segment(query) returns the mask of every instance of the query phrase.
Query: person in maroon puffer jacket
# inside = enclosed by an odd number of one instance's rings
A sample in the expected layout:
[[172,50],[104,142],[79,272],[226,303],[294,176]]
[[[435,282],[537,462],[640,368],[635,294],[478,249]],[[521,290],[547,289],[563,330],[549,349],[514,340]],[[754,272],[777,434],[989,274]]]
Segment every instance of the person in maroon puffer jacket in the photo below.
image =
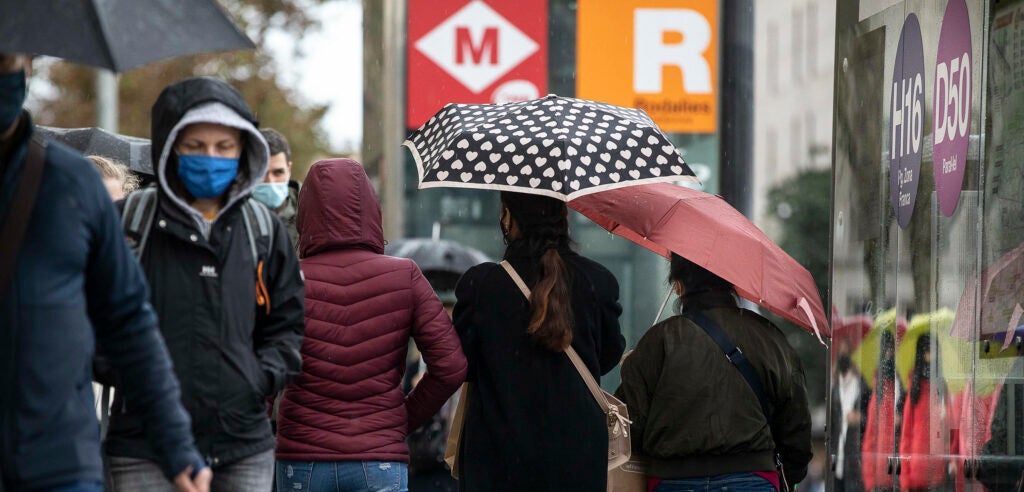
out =
[[[385,256],[380,205],[361,164],[347,158],[318,161],[311,167],[299,196],[297,226],[306,290],[306,337],[302,346],[303,368],[300,377],[284,391],[279,413],[276,475],[278,490],[328,491],[406,491],[409,454],[405,436],[426,422],[464,381],[468,366],[457,335],[435,292],[412,260]],[[406,396],[401,387],[409,338],[415,340],[428,369],[416,388]]]

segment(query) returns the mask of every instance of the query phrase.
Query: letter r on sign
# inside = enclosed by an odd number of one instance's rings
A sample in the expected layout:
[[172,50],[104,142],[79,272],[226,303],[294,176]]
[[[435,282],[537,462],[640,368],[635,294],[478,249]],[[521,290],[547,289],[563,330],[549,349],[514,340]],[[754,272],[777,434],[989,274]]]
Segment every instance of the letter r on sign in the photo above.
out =
[[[688,94],[708,94],[712,93],[711,69],[703,54],[710,46],[712,31],[708,20],[699,12],[689,9],[641,9],[634,10],[634,90],[639,93],[662,93],[663,73],[663,66],[676,66],[682,71],[684,89]],[[663,36],[667,33],[682,33],[682,42],[667,45]]]

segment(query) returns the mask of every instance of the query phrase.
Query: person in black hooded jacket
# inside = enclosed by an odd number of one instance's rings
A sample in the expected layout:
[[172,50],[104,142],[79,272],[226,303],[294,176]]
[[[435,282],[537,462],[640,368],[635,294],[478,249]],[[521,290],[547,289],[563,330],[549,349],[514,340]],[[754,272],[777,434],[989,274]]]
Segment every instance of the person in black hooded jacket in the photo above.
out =
[[[268,165],[268,147],[246,102],[232,86],[212,77],[182,79],[164,89],[152,108],[152,155],[158,182],[155,211],[146,239],[128,229],[130,240],[143,245],[140,259],[152,289],[152,301],[182,389],[182,400],[191,416],[196,445],[214,471],[212,490],[270,491],[272,486],[274,438],[264,404],[267,397],[280,391],[301,369],[300,347],[304,329],[304,285],[287,231],[272,212],[261,216],[270,219],[272,234],[251,239],[244,208],[263,205],[247,204],[254,186],[262,180]],[[134,408],[115,405],[105,446],[108,462],[108,481],[114,490],[166,490],[166,480],[154,474],[157,455],[142,437],[147,423]],[[252,258],[255,245],[259,263]]]
[[565,350],[572,347],[596,381],[617,365],[626,345],[617,321],[622,311],[617,280],[605,267],[572,251],[566,203],[546,196],[501,192],[500,225],[507,246],[504,257],[532,292],[527,299],[501,264],[484,263],[468,269],[457,284],[453,320],[469,365],[469,387],[457,462],[460,490],[470,492],[571,491],[583,492],[604,491],[607,487],[608,441],[606,417]]

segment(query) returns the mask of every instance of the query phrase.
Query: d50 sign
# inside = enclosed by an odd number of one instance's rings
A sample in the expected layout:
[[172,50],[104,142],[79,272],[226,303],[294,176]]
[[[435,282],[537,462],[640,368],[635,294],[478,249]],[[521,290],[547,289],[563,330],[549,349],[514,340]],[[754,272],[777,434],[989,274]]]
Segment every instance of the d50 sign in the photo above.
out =
[[964,0],[948,0],[940,33],[936,63],[933,120],[933,167],[939,208],[944,216],[951,217],[955,211],[958,203],[966,166],[971,116],[972,90],[971,35],[968,11]]

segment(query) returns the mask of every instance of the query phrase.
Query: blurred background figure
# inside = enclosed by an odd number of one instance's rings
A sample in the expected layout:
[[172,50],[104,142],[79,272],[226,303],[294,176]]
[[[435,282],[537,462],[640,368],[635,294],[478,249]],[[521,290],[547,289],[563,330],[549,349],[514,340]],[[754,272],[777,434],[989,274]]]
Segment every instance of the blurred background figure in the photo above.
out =
[[[942,431],[941,426],[948,412],[947,391],[941,372],[939,360],[933,360],[931,346],[932,336],[923,333],[916,341],[914,363],[908,396],[904,404],[902,430],[899,447],[902,464],[900,483],[904,489],[913,492],[931,490],[941,487],[948,479],[944,451],[949,452],[948,434]],[[935,359],[940,358],[937,351]]]
[[266,140],[269,148],[270,157],[267,171],[262,183],[257,184],[253,191],[253,197],[276,213],[286,227],[294,249],[298,252],[298,235],[296,229],[296,221],[300,183],[292,178],[292,169],[293,165],[290,145],[285,137],[279,132],[272,128],[264,128],[260,131]]
[[[969,430],[958,428],[956,411],[951,405],[951,395],[959,393],[965,386],[963,377],[947,380],[947,375],[960,375],[970,371],[960,366],[967,350],[961,341],[951,338],[948,334],[954,318],[953,310],[942,308],[913,316],[896,354],[896,365],[900,380],[909,390],[904,404],[899,449],[900,463],[899,482],[902,489],[912,491],[945,490],[955,483],[953,475],[957,468],[955,462],[963,460],[949,457],[961,455],[959,433]],[[983,418],[980,412],[975,418]]]
[[113,201],[117,201],[121,200],[133,191],[139,187],[139,178],[130,171],[126,165],[108,158],[96,155],[89,155],[85,157],[94,164],[99,172],[105,186]]
[[893,486],[892,474],[888,471],[888,458],[898,447],[898,439],[905,391],[896,373],[895,354],[895,331],[880,327],[880,323],[876,320],[875,330],[881,330],[877,368],[874,377],[874,385],[868,406],[866,424],[862,447],[862,469],[864,489],[870,491],[883,491],[892,490]]
[[834,491],[839,492],[864,490],[861,472],[861,447],[863,434],[866,427],[866,415],[872,392],[857,367],[853,364],[851,356],[851,342],[846,338],[836,337],[835,347],[838,353],[835,371],[835,379],[832,385],[832,402],[829,429],[839,429],[834,475]]
[[[471,267],[490,260],[483,252],[454,241],[435,239],[422,238],[404,239],[389,242],[385,247],[385,254],[412,259],[418,265],[450,316],[455,303],[455,287],[462,274]],[[444,459],[446,442],[460,393],[456,392],[423,426],[409,434],[407,441],[410,450],[409,475],[409,492],[453,492],[458,490],[458,482],[452,477]],[[426,372],[426,365],[418,350],[414,346],[410,348],[403,385],[406,392],[411,391]],[[440,232],[440,224],[435,224],[434,231],[437,236]]]
[[[125,165],[118,161],[97,155],[87,155],[86,158],[95,166],[112,201],[117,202],[139,187],[139,178]],[[101,435],[105,435],[108,423],[109,413],[113,390],[113,379],[100,383],[94,382],[94,391],[97,401],[97,412],[101,422]],[[94,376],[110,373],[109,365],[101,355],[94,362]]]

